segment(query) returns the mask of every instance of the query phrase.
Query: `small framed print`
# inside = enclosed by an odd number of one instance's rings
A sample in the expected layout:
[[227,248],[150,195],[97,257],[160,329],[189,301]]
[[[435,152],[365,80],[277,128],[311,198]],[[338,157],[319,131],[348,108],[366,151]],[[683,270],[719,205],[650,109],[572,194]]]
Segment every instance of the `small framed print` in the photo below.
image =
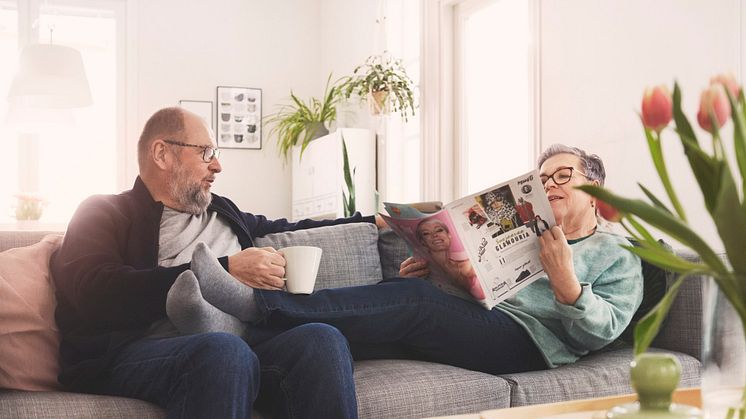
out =
[[216,128],[218,147],[223,148],[254,149],[261,149],[262,143],[262,90],[257,88],[217,86],[217,109]]
[[192,100],[179,100],[179,106],[196,114],[205,120],[205,121],[213,131],[215,129],[214,124],[214,118],[213,103],[212,101]]

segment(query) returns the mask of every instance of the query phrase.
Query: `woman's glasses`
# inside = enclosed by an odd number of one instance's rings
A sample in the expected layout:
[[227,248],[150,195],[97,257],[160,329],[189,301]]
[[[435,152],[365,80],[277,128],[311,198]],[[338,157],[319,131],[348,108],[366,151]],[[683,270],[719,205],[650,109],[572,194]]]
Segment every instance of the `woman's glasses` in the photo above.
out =
[[551,178],[556,185],[562,185],[568,183],[572,178],[574,172],[576,172],[584,177],[588,178],[588,176],[573,167],[561,167],[551,174],[549,175],[540,175],[540,179],[543,186]]

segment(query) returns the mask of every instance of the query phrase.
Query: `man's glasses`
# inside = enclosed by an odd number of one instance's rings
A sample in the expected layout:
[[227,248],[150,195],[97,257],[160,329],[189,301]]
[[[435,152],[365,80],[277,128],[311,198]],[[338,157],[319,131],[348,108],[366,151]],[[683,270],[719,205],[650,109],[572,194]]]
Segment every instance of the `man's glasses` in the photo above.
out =
[[209,163],[215,158],[219,158],[220,150],[211,146],[204,146],[192,144],[185,143],[171,140],[162,140],[166,143],[173,145],[184,147],[188,147],[199,148],[203,150],[202,158],[204,162]]
[[553,173],[549,175],[540,175],[540,179],[543,186],[551,178],[556,185],[562,185],[568,183],[572,178],[574,171],[587,178],[589,177],[587,175],[572,167],[561,167]]

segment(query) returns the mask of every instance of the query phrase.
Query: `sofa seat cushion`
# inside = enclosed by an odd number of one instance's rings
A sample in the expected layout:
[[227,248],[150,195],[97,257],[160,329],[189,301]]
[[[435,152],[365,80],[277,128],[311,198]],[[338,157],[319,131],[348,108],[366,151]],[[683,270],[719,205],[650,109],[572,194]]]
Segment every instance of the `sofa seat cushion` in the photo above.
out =
[[496,376],[445,365],[420,361],[400,360],[368,360],[355,362],[355,378],[360,418],[414,418],[469,413],[498,408],[508,407],[510,389],[506,381]]
[[62,235],[49,235],[33,245],[6,250],[0,254],[0,388],[41,391],[59,389],[57,378],[59,372],[58,355],[60,338],[54,315],[56,306],[55,289],[49,270],[49,257],[61,245]]
[[257,247],[271,247],[278,249],[289,246],[316,246],[322,248],[322,255],[316,282],[315,289],[335,288],[359,285],[369,285],[382,281],[380,260],[377,246],[378,236],[378,231],[375,225],[370,223],[355,223],[341,225],[329,226],[291,232],[275,233],[255,238],[254,242]]
[[61,392],[38,392],[8,391],[0,390],[0,418],[24,418],[47,419],[70,418],[89,419],[113,419],[124,418],[157,419],[165,418],[165,410],[145,401],[126,398]]
[[[575,363],[549,370],[510,374],[500,376],[508,381],[512,389],[511,396],[511,407],[518,406],[565,401],[634,393],[629,381],[629,370],[633,355],[631,347],[598,352],[582,358]],[[678,387],[682,388],[700,386],[699,371],[701,365],[698,360],[688,355],[674,352],[682,366],[682,376]],[[662,352],[651,348],[650,352]]]

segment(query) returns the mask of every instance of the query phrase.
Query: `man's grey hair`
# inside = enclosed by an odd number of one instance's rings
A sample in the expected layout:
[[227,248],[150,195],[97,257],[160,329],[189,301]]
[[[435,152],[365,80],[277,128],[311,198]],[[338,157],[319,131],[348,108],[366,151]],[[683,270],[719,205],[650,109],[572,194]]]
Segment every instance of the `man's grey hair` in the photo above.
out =
[[589,180],[596,180],[603,187],[606,175],[604,165],[602,160],[597,154],[590,154],[580,148],[567,146],[562,144],[552,144],[542,152],[538,159],[537,166],[540,167],[548,159],[559,154],[570,154],[579,157],[583,171]]

